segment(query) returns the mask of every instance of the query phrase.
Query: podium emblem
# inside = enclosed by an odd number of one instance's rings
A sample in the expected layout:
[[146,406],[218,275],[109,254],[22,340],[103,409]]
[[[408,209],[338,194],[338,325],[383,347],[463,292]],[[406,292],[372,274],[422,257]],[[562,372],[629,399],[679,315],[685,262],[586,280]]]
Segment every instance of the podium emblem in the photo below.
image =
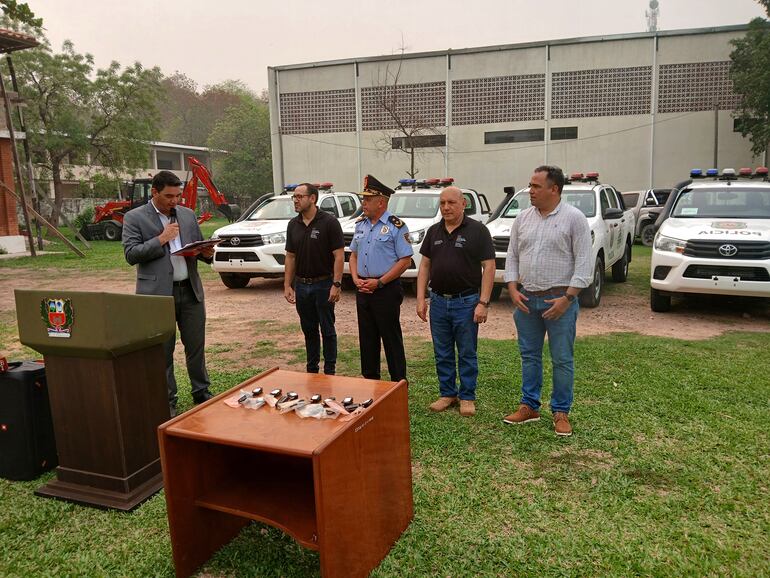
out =
[[74,322],[74,314],[70,299],[50,298],[41,300],[41,316],[46,325],[47,332],[49,337],[56,337],[69,338],[71,335],[71,329]]

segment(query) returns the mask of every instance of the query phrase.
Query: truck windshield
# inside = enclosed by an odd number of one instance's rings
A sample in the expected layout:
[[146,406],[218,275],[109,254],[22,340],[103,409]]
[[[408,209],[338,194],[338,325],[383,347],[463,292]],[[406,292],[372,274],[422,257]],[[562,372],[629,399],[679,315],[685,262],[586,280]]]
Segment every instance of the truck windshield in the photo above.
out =
[[288,197],[276,197],[270,199],[264,204],[258,207],[247,219],[251,221],[260,220],[286,220],[291,219],[296,216],[292,199]]
[[439,194],[424,194],[407,192],[405,193],[398,193],[390,198],[388,209],[391,213],[401,218],[432,218],[436,216],[439,206]]
[[732,186],[727,186],[723,188],[706,190],[700,189],[685,189],[676,200],[671,213],[672,217],[685,218],[722,218],[765,219],[770,218],[770,186],[764,189],[750,188],[743,188]]
[[[579,191],[574,191],[562,190],[562,201],[563,201],[579,209],[587,217],[595,217],[596,211],[595,196],[593,190]],[[523,210],[531,206],[528,189],[517,192],[511,200],[501,216],[504,217],[515,217]]]

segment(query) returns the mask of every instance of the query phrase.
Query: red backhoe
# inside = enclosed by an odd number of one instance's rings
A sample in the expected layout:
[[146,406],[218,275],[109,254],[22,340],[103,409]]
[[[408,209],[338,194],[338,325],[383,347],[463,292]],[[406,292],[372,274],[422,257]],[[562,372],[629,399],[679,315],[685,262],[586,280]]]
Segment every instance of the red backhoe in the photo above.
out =
[[[126,212],[132,209],[145,204],[151,199],[151,178],[142,178],[124,183],[121,193],[122,200],[112,201],[95,207],[93,222],[81,228],[80,233],[88,240],[105,240],[116,241],[121,239],[123,218]],[[235,205],[229,204],[222,193],[216,187],[207,168],[194,157],[190,156],[188,160],[191,177],[186,183],[183,189],[181,205],[195,210],[197,205],[199,183],[203,185],[217,209],[232,223],[239,215],[239,208]],[[198,218],[198,222],[202,223],[212,218],[212,214],[204,211]]]

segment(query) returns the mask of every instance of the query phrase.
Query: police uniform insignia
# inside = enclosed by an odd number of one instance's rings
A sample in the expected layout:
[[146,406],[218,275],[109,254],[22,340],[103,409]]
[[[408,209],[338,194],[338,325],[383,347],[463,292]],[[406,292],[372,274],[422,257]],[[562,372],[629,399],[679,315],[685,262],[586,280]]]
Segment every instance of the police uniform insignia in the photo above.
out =
[[403,227],[404,223],[399,218],[394,215],[391,215],[388,220],[397,228],[399,229]]
[[381,229],[381,234],[387,234],[389,231],[390,230],[388,226],[387,225],[383,225]]

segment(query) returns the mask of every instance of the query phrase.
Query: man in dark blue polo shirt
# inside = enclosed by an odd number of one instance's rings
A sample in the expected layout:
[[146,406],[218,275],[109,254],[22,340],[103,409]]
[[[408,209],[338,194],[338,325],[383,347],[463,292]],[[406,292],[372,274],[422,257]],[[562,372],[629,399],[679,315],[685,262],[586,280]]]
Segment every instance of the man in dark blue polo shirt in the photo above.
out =
[[[441,412],[456,404],[459,396],[460,414],[464,416],[474,416],[478,370],[477,348],[478,324],[486,321],[495,272],[495,252],[489,230],[481,223],[464,215],[467,202],[461,190],[456,187],[447,187],[440,194],[440,208],[443,219],[429,228],[420,250],[422,257],[418,274],[417,295],[417,314],[423,321],[427,321],[428,304],[425,296],[430,282],[430,322],[440,394],[440,398],[429,406],[432,411]],[[460,385],[458,393],[457,378],[458,369]],[[455,347],[458,360],[455,367]]]
[[307,360],[307,373],[319,373],[321,341],[319,337],[319,326],[323,342],[324,374],[335,375],[337,354],[337,337],[335,327],[335,303],[340,300],[344,258],[344,239],[339,221],[333,216],[317,207],[319,192],[313,184],[304,183],[295,189],[293,196],[294,208],[299,214],[289,222],[287,230],[284,289],[285,299],[296,306],[305,340]]

